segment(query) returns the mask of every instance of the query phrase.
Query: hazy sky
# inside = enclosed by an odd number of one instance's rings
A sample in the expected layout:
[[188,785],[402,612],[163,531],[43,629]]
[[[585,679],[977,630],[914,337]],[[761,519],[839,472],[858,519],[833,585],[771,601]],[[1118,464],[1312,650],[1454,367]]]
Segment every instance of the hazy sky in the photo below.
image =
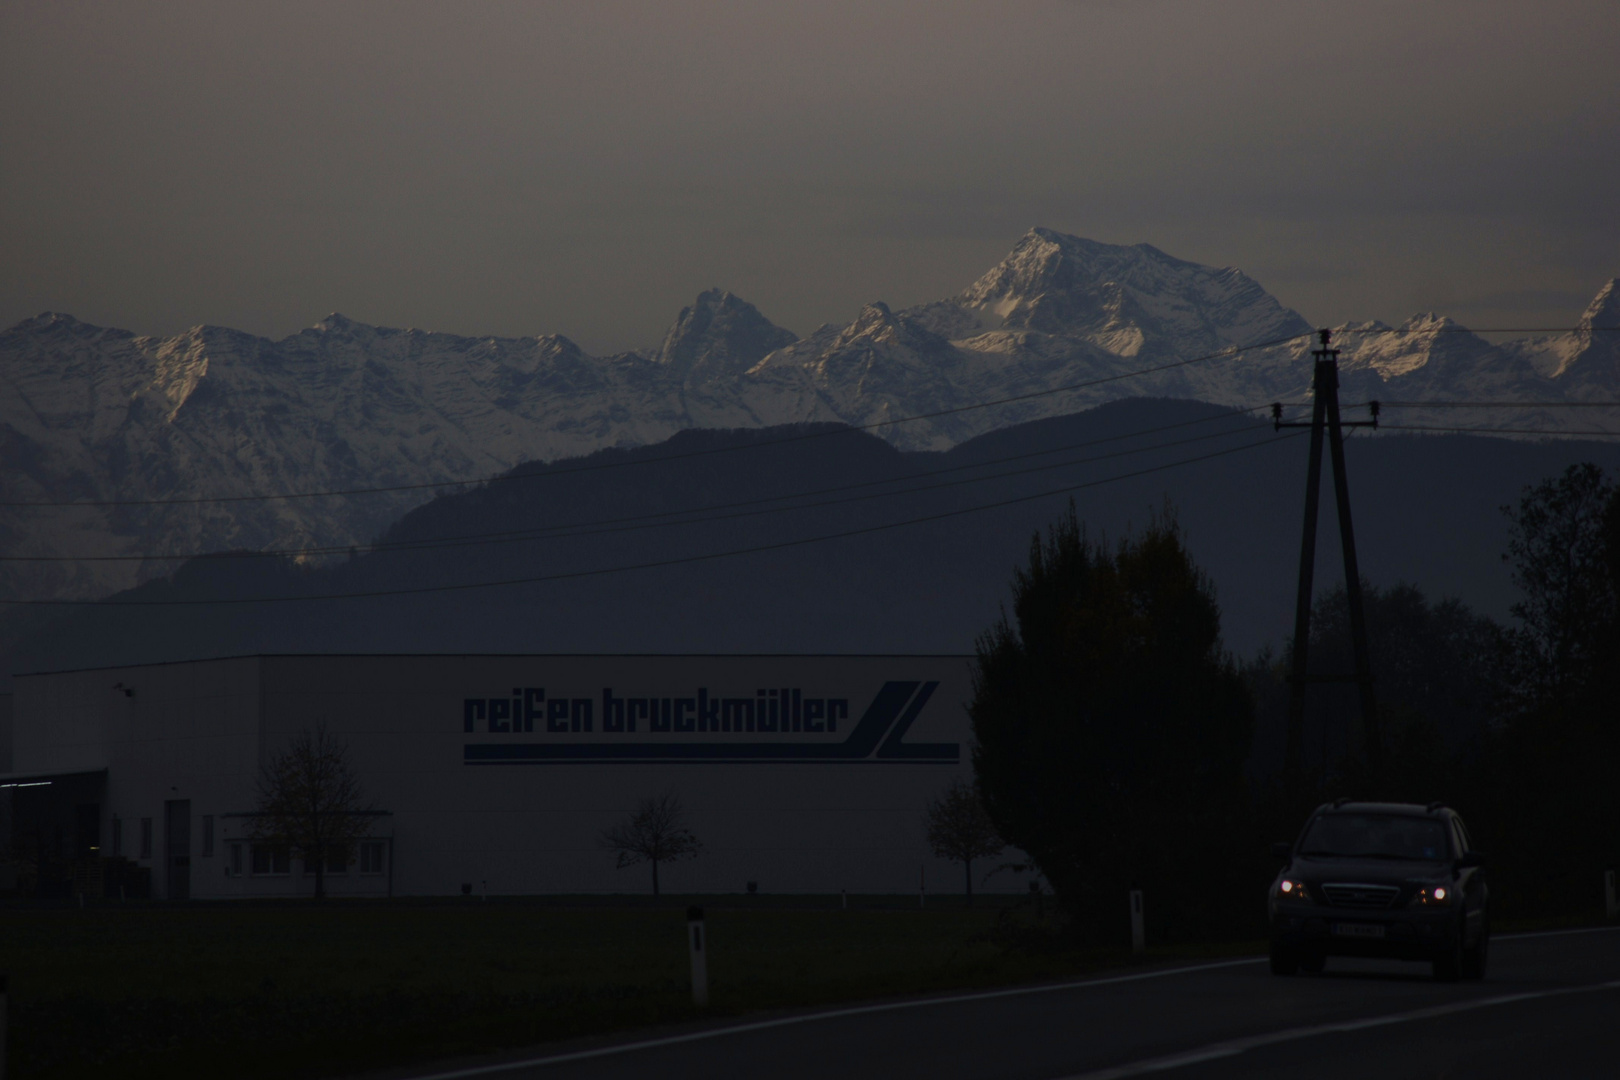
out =
[[0,2],[0,325],[49,309],[142,332],[170,332],[204,321],[280,337],[337,310],[363,321],[472,333],[565,333],[596,351],[656,343],[681,305],[710,284],[732,289],[796,332],[848,318],[867,300],[903,305],[953,293],[989,267],[1034,223],[1112,242],[1149,242],[1186,259],[1240,267],[1317,323],[1439,309],[1476,324],[1569,323],[1620,265],[1620,8],[1614,1],[1096,0],[722,2],[718,0],[486,0]]

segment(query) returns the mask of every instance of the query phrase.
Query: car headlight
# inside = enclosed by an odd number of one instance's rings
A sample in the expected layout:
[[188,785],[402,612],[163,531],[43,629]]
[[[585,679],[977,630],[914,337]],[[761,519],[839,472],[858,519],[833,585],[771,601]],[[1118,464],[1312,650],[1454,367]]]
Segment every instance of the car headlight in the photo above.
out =
[[1433,885],[1420,888],[1414,896],[1411,902],[1411,906],[1423,906],[1427,907],[1446,906],[1453,902],[1453,890],[1447,886]]
[[1311,902],[1311,895],[1305,883],[1296,879],[1284,878],[1277,885],[1277,897],[1285,899],[1290,899],[1305,902]]

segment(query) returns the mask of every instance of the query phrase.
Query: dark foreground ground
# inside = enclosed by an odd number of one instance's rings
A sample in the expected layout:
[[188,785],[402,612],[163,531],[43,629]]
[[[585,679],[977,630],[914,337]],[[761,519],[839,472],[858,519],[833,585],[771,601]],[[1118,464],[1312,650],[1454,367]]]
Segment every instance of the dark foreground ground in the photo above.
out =
[[[851,897],[846,911],[839,897],[732,896],[444,902],[139,905],[0,908],[0,969],[11,977],[11,1077],[321,1077],[662,1025],[851,1001],[1059,978],[1130,963],[1128,954],[1109,950],[1053,955],[1011,948],[997,931],[1005,912],[1027,924],[1034,916],[1032,903],[983,898],[969,911],[958,897],[931,897],[920,911],[916,897]],[[705,904],[711,940],[711,1006],[702,1014],[692,1006],[685,938],[687,904]],[[1238,945],[1200,954],[1231,954]]]
[[1060,985],[888,1003],[677,1033],[630,1043],[396,1075],[435,1080],[490,1078],[569,1080],[735,1076],[876,1078],[923,1076],[945,1080],[1101,1080],[1155,1073],[1186,1077],[1362,1078],[1367,1077],[1615,1077],[1620,1071],[1620,931],[1590,930],[1503,937],[1497,941],[1492,975],[1483,983],[1435,983],[1425,965],[1332,960],[1325,975],[1276,979],[1259,958],[1168,967]]
[[[1589,1020],[1620,1013],[1620,995],[1587,987],[1620,976],[1620,933],[1501,940],[1488,983],[1438,986],[1417,966],[1334,967],[1321,979],[1271,980],[1255,960],[1260,944],[1154,949],[1139,959],[1122,950],[1054,951],[1041,939],[1034,901],[984,898],[970,911],[959,898],[851,897],[846,911],[837,897],[732,897],[344,904],[0,907],[0,971],[10,975],[9,1078],[421,1076],[431,1074],[585,1077],[661,1075],[1064,1077],[1221,1044],[1225,1048],[1198,1069],[1243,1073],[1342,1041],[1317,1073],[1368,1048],[1415,1039],[1439,1062],[1483,1032],[1490,1067],[1527,1055],[1555,1063],[1597,1051],[1602,1036]],[[684,913],[694,899],[708,909],[711,1005],[701,1012],[691,1004]],[[1295,1029],[1512,994],[1573,991],[1347,1033]],[[505,1063],[582,1052],[589,1055],[510,1069]],[[1231,1039],[1256,1039],[1232,1057]],[[1103,979],[1059,990],[1050,983]],[[988,991],[998,996],[938,1001]]]

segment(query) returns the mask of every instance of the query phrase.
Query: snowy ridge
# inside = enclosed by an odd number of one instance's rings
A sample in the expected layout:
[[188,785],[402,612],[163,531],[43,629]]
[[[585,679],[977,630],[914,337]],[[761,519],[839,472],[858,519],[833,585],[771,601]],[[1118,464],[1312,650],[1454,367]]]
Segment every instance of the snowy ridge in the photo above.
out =
[[[365,325],[335,314],[279,342],[208,325],[168,338],[141,337],[47,313],[0,332],[0,498],[6,501],[175,499],[443,483],[484,477],[524,462],[660,441],[681,430],[830,420],[869,426],[903,449],[942,449],[989,430],[1133,396],[1170,396],[1239,406],[1305,398],[1310,390],[1310,325],[1240,271],[1182,261],[1146,244],[1120,247],[1035,228],[996,266],[954,297],[899,311],[874,301],[845,326],[827,325],[800,339],[731,293],[709,289],[682,311],[657,350],[593,357],[563,336],[473,337]],[[1425,313],[1396,329],[1366,322],[1338,327],[1344,400],[1609,400],[1620,396],[1620,334],[1585,333],[1494,345],[1441,316]],[[426,489],[332,498],[136,507],[0,508],[0,550],[9,555],[94,554],[358,545],[435,492]],[[175,568],[174,562],[8,563],[0,597],[97,597]],[[1400,422],[1579,429],[1617,422],[1595,409],[1401,411]],[[1620,326],[1620,278],[1605,284],[1582,319],[1583,328]],[[1297,335],[1287,344],[1122,379],[1122,374]],[[1112,381],[985,408],[957,409],[1098,380]]]

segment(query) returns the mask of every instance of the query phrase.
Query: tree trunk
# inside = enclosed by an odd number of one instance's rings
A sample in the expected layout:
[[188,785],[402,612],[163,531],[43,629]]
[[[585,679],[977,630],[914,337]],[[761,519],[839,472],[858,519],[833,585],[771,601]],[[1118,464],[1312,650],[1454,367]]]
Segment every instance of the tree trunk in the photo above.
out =
[[653,893],[655,897],[659,896],[659,883],[658,870],[659,860],[653,859],[652,865]]
[[[312,837],[315,842],[311,847],[316,858],[316,878],[314,899],[318,902],[324,899],[324,870],[326,853],[324,843],[319,839],[324,835],[321,825],[321,812],[317,809],[312,811],[311,829]],[[306,851],[306,870],[307,862],[308,851]]]
[[966,899],[967,906],[971,907],[973,902],[972,880],[971,867],[972,859],[964,859],[966,883]]

